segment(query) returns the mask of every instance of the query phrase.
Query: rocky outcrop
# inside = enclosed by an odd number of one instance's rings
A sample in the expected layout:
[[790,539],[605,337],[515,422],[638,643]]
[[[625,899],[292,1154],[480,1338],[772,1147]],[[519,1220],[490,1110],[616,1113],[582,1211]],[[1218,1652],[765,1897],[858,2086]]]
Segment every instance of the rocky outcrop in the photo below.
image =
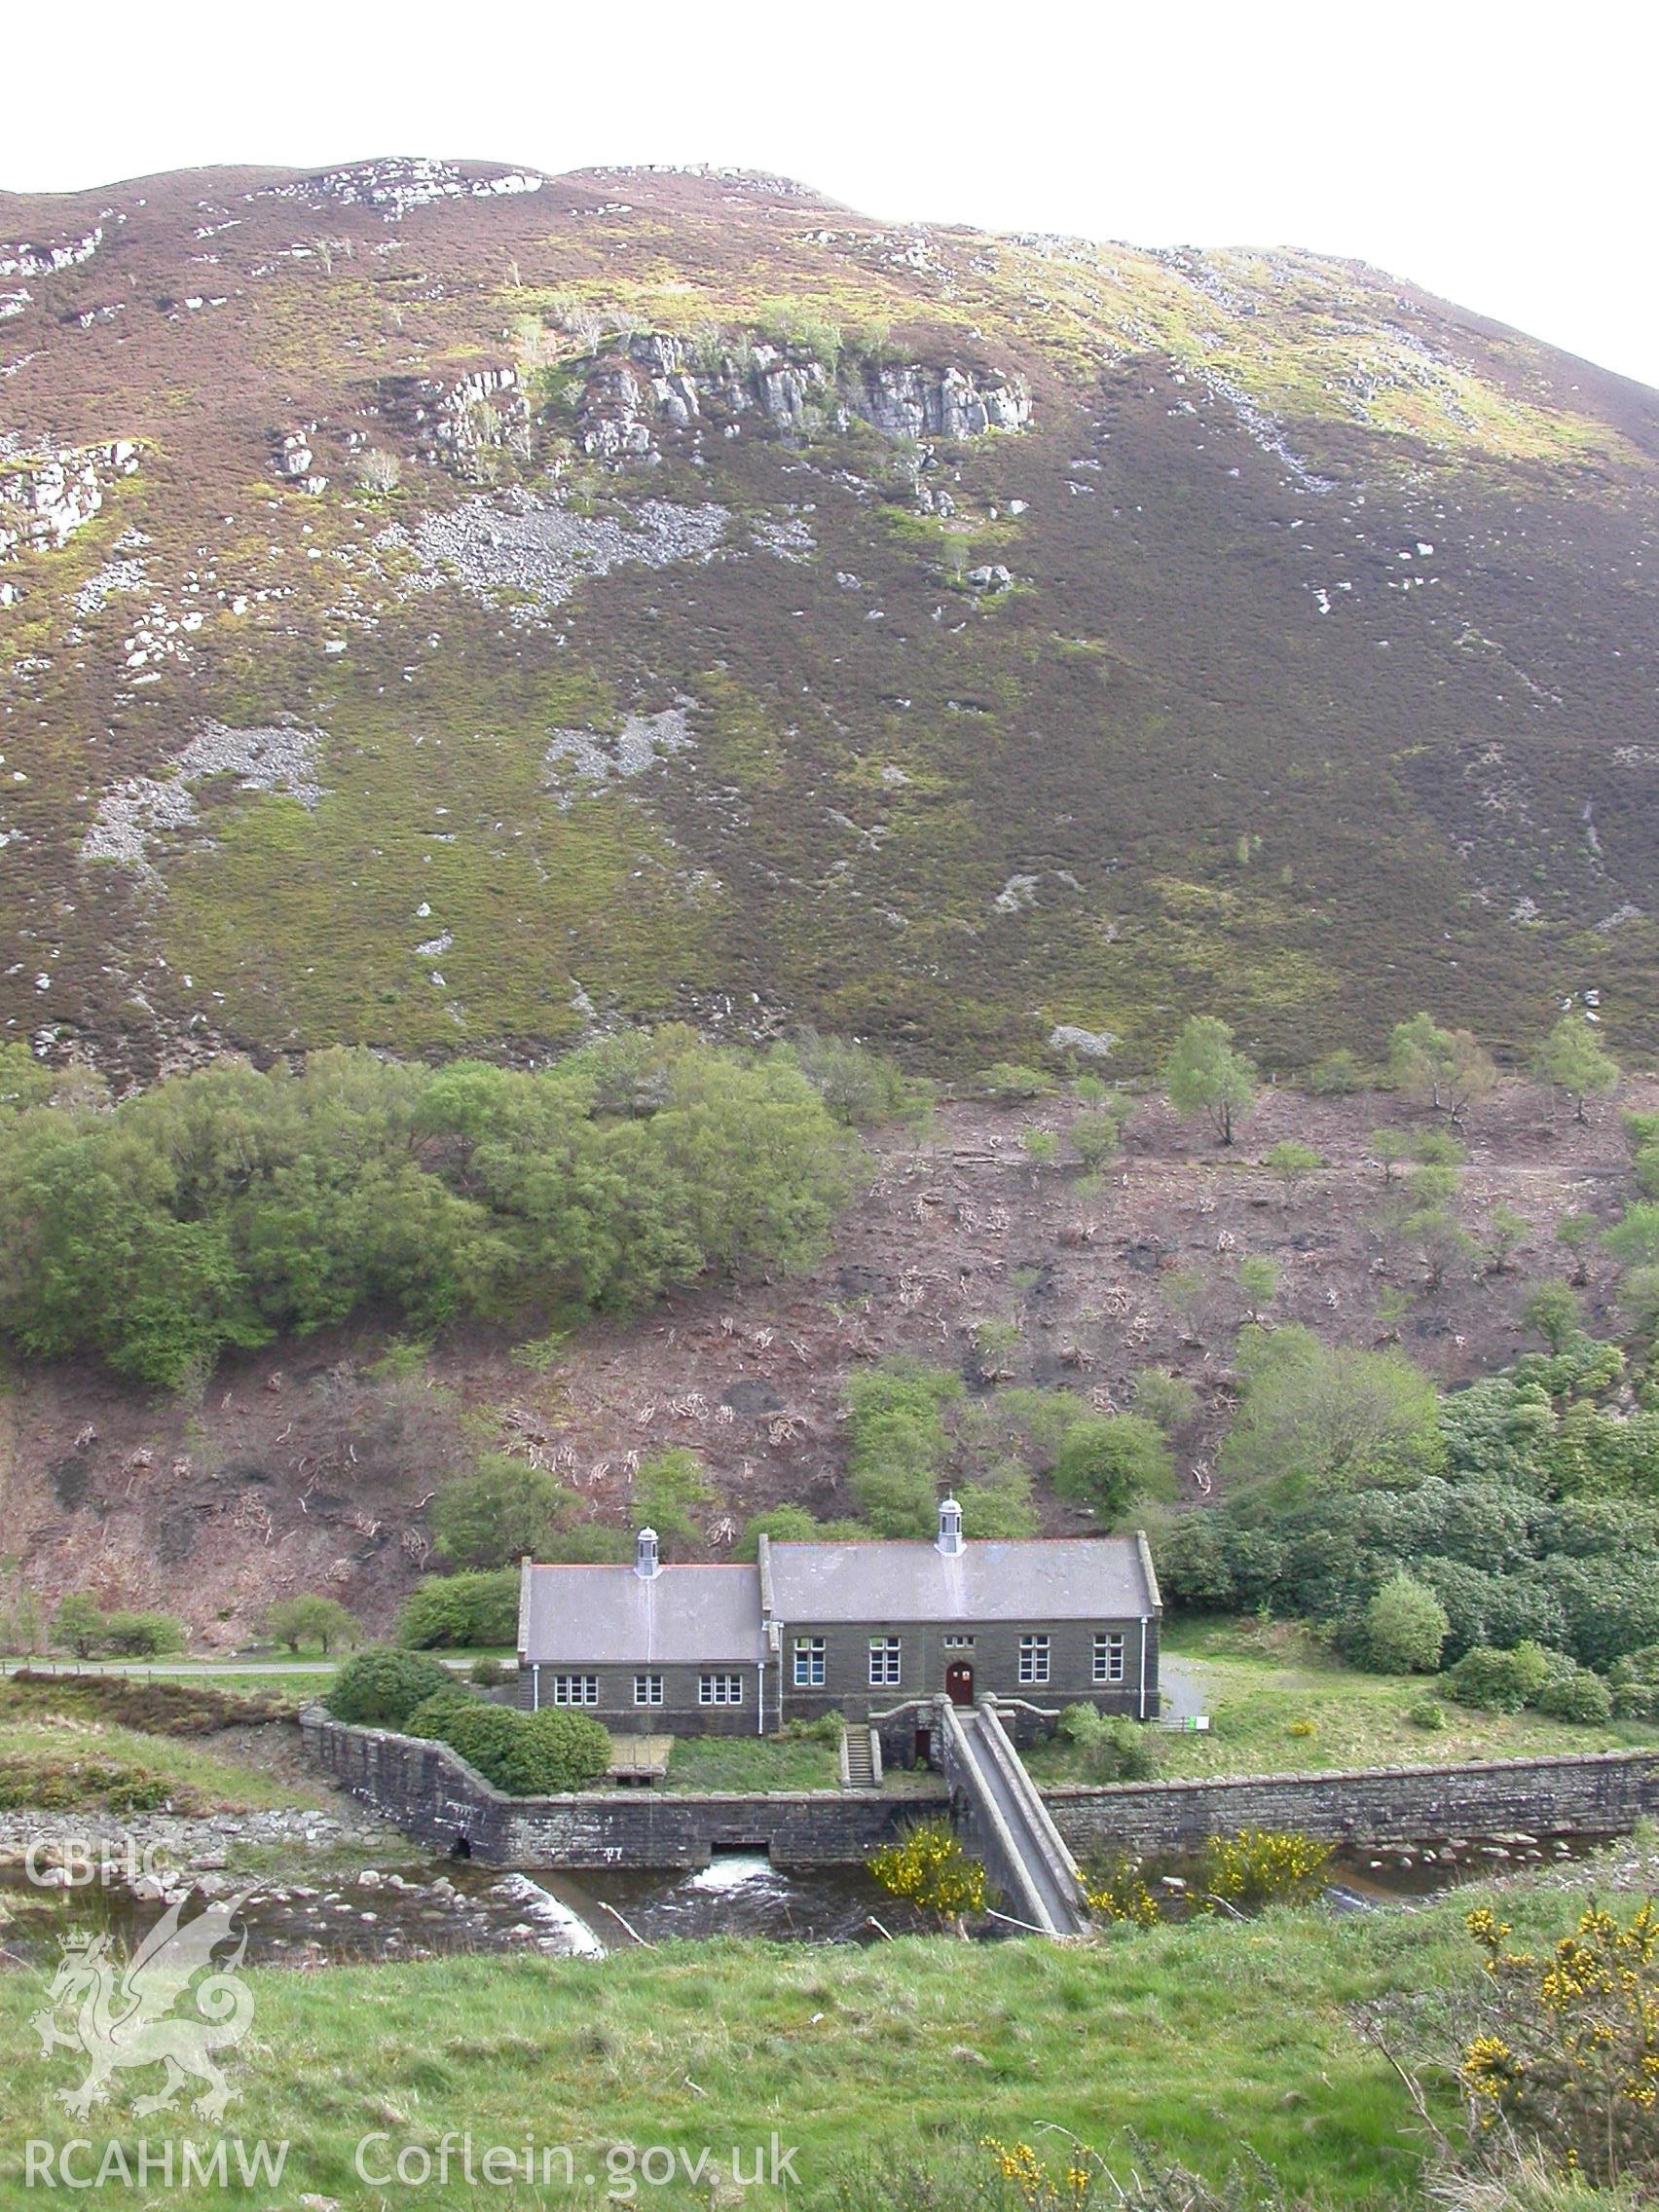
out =
[[528,440],[529,408],[515,366],[491,365],[451,380],[411,376],[379,378],[369,402],[369,411],[380,418],[403,444],[427,461],[447,464],[471,477],[479,455],[487,449]]
[[27,241],[0,245],[0,277],[19,276],[40,277],[79,265],[91,259],[104,240],[104,233],[101,224],[85,236],[60,245],[38,245]]
[[313,204],[364,205],[379,210],[387,222],[398,221],[414,209],[450,200],[525,195],[540,191],[547,179],[534,171],[508,170],[481,178],[466,178],[452,165],[437,160],[401,158],[354,165],[288,184],[267,187],[259,197],[297,201]]
[[133,474],[138,466],[138,448],[129,440],[117,440],[105,445],[27,456],[0,467],[0,561],[25,550],[59,548],[102,508],[106,485],[114,478]]
[[577,412],[577,434],[584,452],[602,459],[648,457],[660,432],[693,430],[712,420],[727,437],[738,433],[740,417],[752,412],[783,429],[798,429],[817,420],[844,428],[856,418],[893,439],[957,438],[1022,429],[1031,422],[1030,390],[1019,377],[962,367],[847,361],[835,373],[808,352],[760,342],[739,346],[714,358],[667,333],[643,333],[596,358],[585,378]]
[[845,387],[850,407],[887,436],[966,438],[993,430],[1021,431],[1031,421],[1030,391],[1021,378],[947,367],[865,365]]
[[312,442],[317,432],[315,423],[288,431],[278,430],[273,433],[274,458],[277,475],[284,481],[318,495],[326,489],[327,477],[314,471],[314,455]]

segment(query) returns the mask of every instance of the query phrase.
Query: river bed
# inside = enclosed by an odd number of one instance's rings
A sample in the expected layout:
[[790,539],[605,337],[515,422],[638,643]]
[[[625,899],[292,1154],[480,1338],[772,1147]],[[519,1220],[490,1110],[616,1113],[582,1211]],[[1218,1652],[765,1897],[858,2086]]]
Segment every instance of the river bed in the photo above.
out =
[[[786,1872],[758,1853],[729,1853],[698,1871],[516,1872],[466,1862],[416,1859],[317,1882],[217,1873],[199,1877],[193,1889],[120,1877],[48,1888],[29,1881],[21,1865],[0,1869],[0,1961],[36,1969],[55,1958],[64,1936],[106,1929],[122,1947],[132,1946],[175,1901],[187,1919],[206,1898],[241,1898],[235,1924],[247,1932],[247,1964],[315,1968],[336,1964],[406,1962],[453,1955],[524,1953],[593,1958],[636,1943],[739,1936],[811,1944],[874,1942],[920,1928],[920,1920],[853,1866]],[[1497,1842],[1340,1854],[1330,1863],[1327,1897],[1335,1909],[1352,1912],[1408,1904],[1468,1880],[1580,1857],[1608,1839],[1517,1836]],[[1172,1899],[1194,1878],[1190,1867],[1167,1883]],[[981,1931],[988,1938],[1009,1933],[992,1921]]]

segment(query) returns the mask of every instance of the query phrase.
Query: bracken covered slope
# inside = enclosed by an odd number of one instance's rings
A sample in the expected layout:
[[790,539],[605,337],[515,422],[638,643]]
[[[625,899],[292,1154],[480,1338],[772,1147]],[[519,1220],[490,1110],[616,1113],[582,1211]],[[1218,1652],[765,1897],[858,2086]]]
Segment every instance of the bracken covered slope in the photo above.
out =
[[1289,1067],[1340,1042],[1365,1049],[1420,1004],[1517,1051],[1569,992],[1593,997],[1628,1054],[1655,1048],[1655,533],[1659,397],[1356,266],[1288,252],[1173,252],[877,224],[780,179],[626,170],[548,178],[494,166],[386,160],[320,176],[221,169],[0,206],[0,1011],[7,1033],[134,1075],[228,1046],[268,1053],[346,1038],[404,1051],[546,1053],[606,1018],[674,1014],[763,1032],[796,1020],[877,1037],[940,1067],[1040,1051],[1057,1024],[1110,1035],[1132,1071],[1197,1008],[1224,1014],[1270,1065]]

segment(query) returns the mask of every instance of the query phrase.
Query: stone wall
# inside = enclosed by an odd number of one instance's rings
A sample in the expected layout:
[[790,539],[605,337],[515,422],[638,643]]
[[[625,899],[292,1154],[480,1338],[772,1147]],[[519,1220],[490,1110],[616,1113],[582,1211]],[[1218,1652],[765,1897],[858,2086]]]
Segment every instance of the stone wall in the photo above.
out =
[[[404,1830],[442,1852],[458,1846],[490,1862],[525,1866],[698,1867],[719,1849],[765,1849],[779,1865],[858,1864],[909,1819],[934,1807],[926,1797],[867,1791],[682,1794],[642,1788],[543,1798],[512,1798],[491,1788],[447,1747],[333,1721],[319,1706],[301,1716],[306,1753],[344,1788]],[[1621,1833],[1659,1811],[1659,1751],[1492,1762],[1096,1787],[1051,1786],[1042,1793],[1062,1839],[1079,1858],[1105,1851],[1182,1850],[1245,1826],[1292,1828],[1357,1847],[1525,1833]],[[915,1709],[906,1708],[901,1732],[913,1741]]]
[[643,1788],[542,1798],[513,1798],[497,1791],[445,1746],[337,1722],[313,1707],[301,1717],[306,1753],[340,1785],[400,1827],[441,1852],[464,1843],[468,1855],[496,1864],[548,1867],[701,1867],[720,1849],[764,1850],[777,1865],[860,1864],[918,1805],[918,1798],[868,1791],[796,1791],[758,1796],[734,1793],[682,1794]]
[[1528,1832],[1627,1833],[1641,1817],[1659,1812],[1659,1751],[1572,1755],[1453,1766],[1424,1766],[1081,1788],[1053,1786],[1044,1793],[1057,1827],[1074,1853],[1184,1849],[1215,1834],[1255,1826],[1302,1830],[1322,1838],[1367,1846]]

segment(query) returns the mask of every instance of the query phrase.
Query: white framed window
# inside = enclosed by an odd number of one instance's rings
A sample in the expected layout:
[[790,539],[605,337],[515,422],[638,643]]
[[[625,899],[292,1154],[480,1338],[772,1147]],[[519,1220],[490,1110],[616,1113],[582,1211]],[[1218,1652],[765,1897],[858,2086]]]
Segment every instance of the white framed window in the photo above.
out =
[[599,1683],[597,1675],[585,1674],[555,1673],[551,1677],[551,1703],[556,1706],[597,1706],[599,1702]]
[[826,1641],[823,1637],[795,1638],[793,1647],[793,1685],[798,1688],[824,1687],[826,1680]]
[[942,1648],[946,1650],[972,1650],[975,1646],[975,1637],[970,1634],[944,1635],[941,1640]]
[[871,1638],[869,1641],[868,1678],[870,1686],[892,1687],[900,1685],[902,1677],[902,1640],[896,1636]]
[[1125,1636],[1124,1632],[1099,1632],[1093,1636],[1092,1677],[1096,1684],[1122,1683],[1124,1678],[1125,1655]]
[[636,1706],[661,1706],[664,1702],[664,1676],[660,1673],[637,1673],[634,1677],[633,1699]]
[[1018,1680],[1023,1685],[1047,1684],[1050,1679],[1050,1637],[1045,1634],[1029,1634],[1019,1637]]
[[703,1673],[699,1677],[699,1703],[705,1705],[738,1706],[744,1702],[744,1676],[738,1672]]

